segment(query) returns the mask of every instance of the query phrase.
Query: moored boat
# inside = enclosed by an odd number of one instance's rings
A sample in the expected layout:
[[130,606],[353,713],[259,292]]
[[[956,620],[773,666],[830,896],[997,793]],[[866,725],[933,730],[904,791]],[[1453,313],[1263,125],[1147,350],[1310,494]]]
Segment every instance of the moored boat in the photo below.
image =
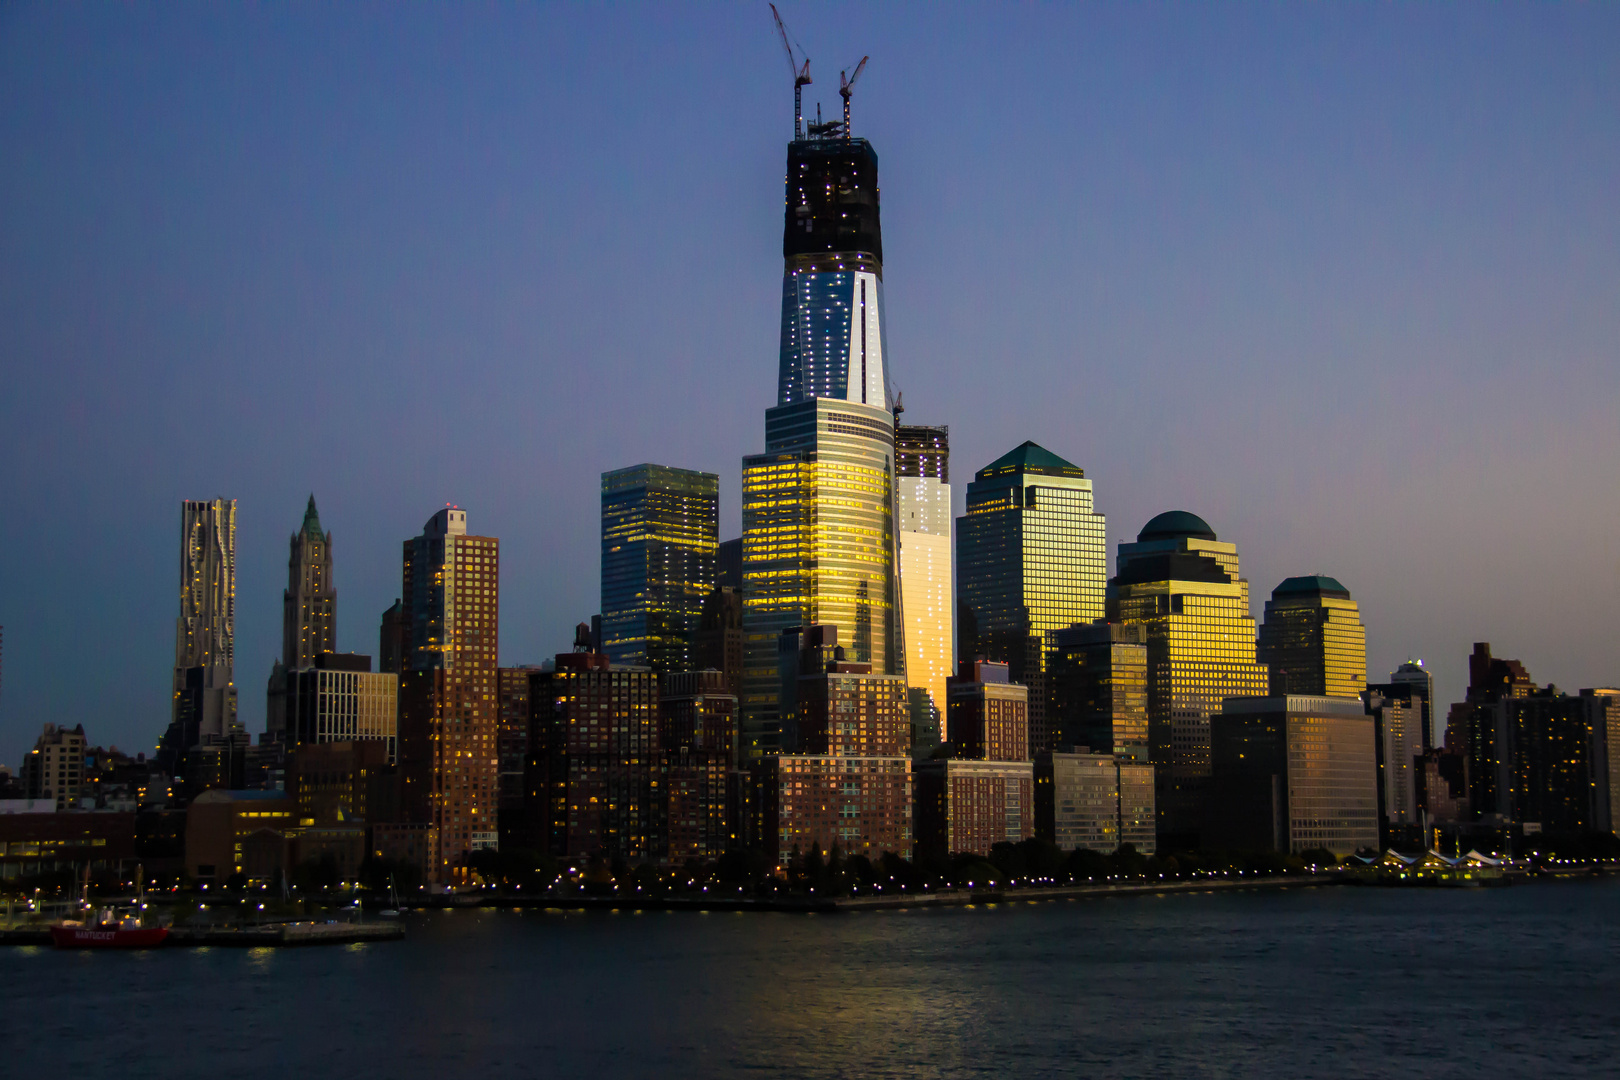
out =
[[53,943],[57,948],[149,948],[162,945],[168,936],[169,928],[162,926],[147,927],[139,925],[138,921],[126,919],[114,922],[84,923],[68,920],[52,925],[50,931]]

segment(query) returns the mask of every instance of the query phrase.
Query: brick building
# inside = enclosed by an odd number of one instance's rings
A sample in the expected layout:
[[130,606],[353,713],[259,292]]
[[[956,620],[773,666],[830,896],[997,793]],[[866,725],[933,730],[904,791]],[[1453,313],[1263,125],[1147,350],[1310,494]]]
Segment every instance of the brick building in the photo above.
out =
[[582,652],[557,655],[555,671],[531,673],[531,720],[526,813],[531,839],[540,848],[560,856],[619,858],[631,862],[662,858],[665,850],[667,801],[662,783],[658,677],[650,668],[612,666],[604,653]]
[[665,678],[660,707],[660,741],[663,781],[667,802],[667,846],[663,857],[673,864],[689,858],[716,860],[731,845],[734,833],[729,811],[737,747],[737,699],[725,671],[707,670],[671,674]]
[[988,854],[995,843],[1020,841],[1034,835],[1034,774],[1029,752],[1028,688],[1010,682],[1009,665],[978,660],[961,662],[957,677],[947,680],[948,730],[947,756],[920,763],[917,769],[916,835],[918,848],[936,856],[965,853]]

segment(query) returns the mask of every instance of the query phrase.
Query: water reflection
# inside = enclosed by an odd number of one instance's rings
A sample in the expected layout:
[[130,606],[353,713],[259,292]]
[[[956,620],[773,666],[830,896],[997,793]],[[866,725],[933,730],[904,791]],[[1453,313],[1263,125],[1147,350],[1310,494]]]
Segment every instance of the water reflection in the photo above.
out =
[[[639,1076],[1313,1076],[1606,1074],[1620,1045],[1620,882],[1531,886],[1488,892],[1329,889],[1275,894],[1203,894],[834,915],[465,910],[407,915],[408,941],[343,948],[160,950],[141,955],[0,948],[0,1006],[13,1033],[8,1062],[19,1075],[99,1075],[115,1060],[121,1076],[281,1078],[290,1073],[501,1078],[543,1075]],[[62,1028],[69,1016],[72,1037],[39,1038]]]

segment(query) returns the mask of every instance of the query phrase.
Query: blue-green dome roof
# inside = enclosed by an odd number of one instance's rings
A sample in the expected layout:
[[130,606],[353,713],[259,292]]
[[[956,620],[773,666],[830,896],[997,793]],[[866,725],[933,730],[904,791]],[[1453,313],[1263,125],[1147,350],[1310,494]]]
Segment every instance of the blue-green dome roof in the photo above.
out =
[[1200,516],[1184,511],[1171,511],[1157,515],[1146,524],[1138,535],[1138,542],[1174,539],[1195,538],[1213,541],[1217,540],[1216,534]]
[[1350,598],[1350,593],[1337,579],[1323,575],[1307,575],[1287,578],[1273,590],[1273,597],[1293,595],[1320,595]]

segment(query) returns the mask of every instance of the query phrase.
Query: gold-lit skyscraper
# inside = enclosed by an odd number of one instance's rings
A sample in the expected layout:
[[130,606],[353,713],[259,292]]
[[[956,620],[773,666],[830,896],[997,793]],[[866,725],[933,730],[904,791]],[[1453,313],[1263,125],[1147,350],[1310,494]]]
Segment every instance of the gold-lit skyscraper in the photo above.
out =
[[1046,668],[1054,631],[1078,623],[1089,623],[1104,617],[1106,580],[1106,519],[1094,511],[1092,483],[1078,466],[1029,441],[978,471],[967,489],[966,514],[957,521],[957,566],[960,618],[958,633],[963,662],[980,655],[1009,664],[1013,681],[1029,687],[1030,739],[1033,754],[1051,749]]
[[1269,667],[1270,694],[1358,697],[1366,687],[1365,630],[1359,619],[1358,607],[1348,590],[1333,577],[1313,575],[1288,578],[1278,585],[1265,605],[1264,621],[1258,633],[1258,659]]
[[954,675],[954,608],[952,582],[952,510],[948,466],[948,428],[902,425],[896,427],[896,484],[899,567],[905,660],[914,737],[922,737],[926,728],[928,741],[945,741],[946,681]]
[[1236,545],[1220,541],[1205,521],[1192,513],[1175,511],[1157,515],[1139,533],[1136,542],[1119,544],[1115,577],[1108,583],[1108,617],[1111,622],[1144,626],[1147,632],[1149,752],[1155,771],[1161,849],[1169,844],[1197,843],[1210,771],[1210,715],[1219,712],[1226,697],[1264,695],[1268,689],[1267,667],[1257,661],[1255,625],[1249,609],[1248,582],[1240,576]]
[[767,410],[767,453],[744,457],[742,483],[744,660],[741,750],[748,757],[794,749],[781,746],[780,685],[777,642],[783,629],[816,624],[835,624],[850,663],[870,664],[876,674],[904,675],[904,663],[896,648],[892,415],[886,409],[833,398],[816,398]]
[[784,751],[778,645],[782,630],[833,623],[850,662],[870,664],[874,674],[903,675],[896,575],[894,432],[887,381],[877,155],[867,140],[853,137],[841,123],[813,124],[806,139],[797,129],[788,149],[783,241],[784,260],[777,406],[766,412],[765,453],[744,457],[742,486],[744,662],[740,744],[744,756],[772,755]]
[[406,811],[413,822],[429,826],[433,880],[451,880],[470,851],[497,846],[499,692],[497,663],[499,614],[499,540],[467,533],[466,510],[448,507],[435,513],[419,536],[403,543],[403,607],[410,624],[399,688],[399,752]]

